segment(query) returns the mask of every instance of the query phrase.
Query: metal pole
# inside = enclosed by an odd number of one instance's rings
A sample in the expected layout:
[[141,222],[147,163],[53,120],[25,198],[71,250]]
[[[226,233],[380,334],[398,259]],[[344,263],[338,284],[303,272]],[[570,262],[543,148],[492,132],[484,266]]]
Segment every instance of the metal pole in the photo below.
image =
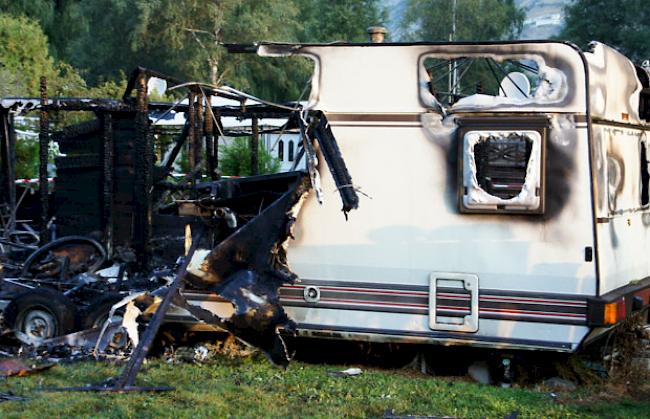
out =
[[[452,7],[452,28],[450,38],[453,43],[456,39],[456,28],[457,6],[457,0],[453,0]],[[458,66],[454,64],[452,74],[452,86],[449,92],[453,95],[457,95],[458,67]]]
[[251,175],[259,175],[259,135],[258,118],[253,116],[252,121],[252,135],[250,143],[251,161]]
[[40,77],[40,101],[43,108],[40,113],[39,150],[39,185],[40,207],[41,214],[40,219],[40,240],[41,246],[49,241],[49,231],[48,227],[49,215],[49,199],[48,176],[49,135],[49,114],[45,108],[48,104],[47,85],[46,77]]

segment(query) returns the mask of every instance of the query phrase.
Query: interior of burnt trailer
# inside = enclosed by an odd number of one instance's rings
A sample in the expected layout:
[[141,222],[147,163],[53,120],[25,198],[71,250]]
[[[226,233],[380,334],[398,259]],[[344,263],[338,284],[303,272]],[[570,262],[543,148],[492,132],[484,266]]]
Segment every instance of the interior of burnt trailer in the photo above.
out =
[[[48,243],[52,238],[73,235],[89,236],[99,240],[106,248],[108,258],[127,252],[139,269],[154,265],[170,265],[183,251],[185,225],[197,221],[195,216],[178,214],[171,197],[197,198],[200,189],[209,190],[211,181],[223,181],[222,193],[231,200],[241,192],[245,197],[237,202],[238,223],[244,223],[273,200],[268,196],[286,191],[283,176],[262,178],[258,187],[254,176],[244,183],[221,177],[218,166],[218,137],[249,135],[252,174],[257,174],[259,165],[258,146],[261,133],[256,124],[260,118],[285,118],[291,123],[291,110],[258,104],[245,106],[245,99],[199,85],[185,85],[188,94],[175,103],[149,103],[147,81],[152,77],[164,78],[170,86],[182,85],[179,80],[139,67],[132,75],[122,100],[65,98],[48,98],[46,80],[42,82],[40,99],[4,99],[1,108],[1,134],[2,147],[0,180],[3,186],[0,192],[3,211],[3,239],[6,245],[11,246],[12,231],[20,228],[16,221],[31,220],[41,245]],[[16,185],[16,139],[14,117],[17,113],[35,115],[39,117],[39,175],[36,194],[27,195],[30,206],[16,198],[22,190],[20,184]],[[168,128],[152,124],[155,120],[172,110],[186,113],[185,125],[172,136],[170,148],[161,153],[155,137],[170,134]],[[93,118],[56,130],[52,129],[52,117],[70,112],[91,114]],[[225,132],[220,119],[224,116],[234,116],[250,121],[251,132]],[[48,180],[48,158],[51,144],[56,144],[61,154],[55,159],[56,175]],[[217,95],[239,101],[241,106],[211,107],[212,97]],[[187,172],[181,175],[174,173],[174,165],[182,156],[187,159]],[[214,241],[228,234],[214,225]]]

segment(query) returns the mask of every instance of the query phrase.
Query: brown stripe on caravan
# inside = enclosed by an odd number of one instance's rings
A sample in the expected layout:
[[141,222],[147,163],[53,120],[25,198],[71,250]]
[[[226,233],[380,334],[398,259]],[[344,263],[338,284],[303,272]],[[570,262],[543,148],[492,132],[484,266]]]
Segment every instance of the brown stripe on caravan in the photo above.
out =
[[[288,307],[298,307],[378,312],[388,312],[425,315],[429,315],[429,290],[427,286],[366,283],[349,283],[341,281],[307,281],[297,285],[286,285],[280,289],[280,297],[283,304]],[[587,310],[586,296],[578,295],[492,290],[481,290],[479,298],[479,318],[580,325],[586,324]],[[449,316],[470,314],[470,302],[469,293],[464,289],[446,288],[438,290],[436,301],[438,315]],[[320,298],[316,301],[308,301],[304,296],[304,290],[309,287],[318,287]]]
[[327,121],[334,122],[415,122],[420,123],[420,113],[388,114],[374,114],[362,113],[326,113]]

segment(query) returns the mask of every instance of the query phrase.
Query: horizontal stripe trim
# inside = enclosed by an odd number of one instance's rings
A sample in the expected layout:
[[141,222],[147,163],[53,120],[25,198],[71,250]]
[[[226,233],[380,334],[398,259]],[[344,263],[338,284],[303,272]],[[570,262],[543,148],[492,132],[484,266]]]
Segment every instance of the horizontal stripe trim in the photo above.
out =
[[416,122],[420,123],[420,113],[389,114],[389,113],[378,114],[362,113],[325,113],[328,122]]
[[[311,285],[321,287],[332,287],[357,288],[381,290],[404,291],[420,291],[428,294],[429,286],[388,283],[373,283],[357,282],[317,280],[301,279],[299,285]],[[480,289],[480,296],[487,296],[520,297],[526,299],[530,299],[534,298],[555,301],[571,301],[583,302],[589,297],[594,295],[570,294],[552,293],[532,291],[517,291],[486,289]],[[439,292],[464,292],[468,294],[470,293],[463,289],[444,288],[440,287]]]
[[[376,294],[399,295],[411,295],[428,296],[428,291],[403,291],[389,290],[373,289],[363,288],[341,287],[336,287],[322,286],[318,288],[322,291],[330,291],[353,292],[360,292]],[[290,285],[286,286],[282,286],[283,289],[304,289],[306,286],[296,285]]]
[[[328,308],[339,308],[344,309],[357,306],[371,306],[401,308],[405,308],[404,313],[408,314],[413,309],[423,309],[423,314],[429,314],[429,309],[427,305],[386,303],[371,301],[347,300],[321,299],[319,303],[305,303],[300,305],[301,307],[312,308],[324,308],[326,304]],[[481,307],[479,310],[479,318],[484,314],[500,314],[504,316],[514,315],[559,318],[563,317],[581,320],[586,320],[586,314],[560,312],[510,309],[508,308],[497,308]],[[442,315],[441,312],[446,311],[459,315],[468,315],[472,313],[467,308],[444,305],[437,305],[437,315]],[[281,300],[288,307],[293,306],[292,301],[303,302],[302,299],[294,297],[289,298],[283,297]],[[364,309],[359,307],[360,311]]]

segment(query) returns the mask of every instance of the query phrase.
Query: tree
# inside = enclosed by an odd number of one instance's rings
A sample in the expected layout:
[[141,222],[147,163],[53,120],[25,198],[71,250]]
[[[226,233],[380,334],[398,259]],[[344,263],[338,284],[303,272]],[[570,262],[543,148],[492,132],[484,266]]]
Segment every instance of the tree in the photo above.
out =
[[559,37],[563,39],[571,40],[585,49],[591,41],[599,41],[617,48],[633,61],[639,62],[650,58],[650,45],[648,38],[650,31],[650,9],[646,0],[576,0],[565,8],[565,26]]
[[15,17],[0,13],[0,67],[2,71],[1,88],[3,95],[14,95],[18,96],[37,95],[39,90],[39,80],[41,75],[52,77],[56,71],[54,61],[49,55],[47,39],[38,24],[23,17]]
[[[251,174],[251,155],[249,141],[249,137],[237,137],[228,145],[223,148],[220,153],[219,167],[223,175],[232,176],[247,176]],[[268,152],[264,146],[260,142],[259,149],[259,174],[265,174],[276,173],[280,168],[280,162]]]
[[[516,39],[522,30],[525,13],[523,9],[516,7],[514,0],[457,0],[455,15],[456,22],[455,41],[472,41]],[[454,12],[453,7],[454,2],[447,0],[407,0],[405,13],[401,26],[407,40],[416,41],[448,41],[451,31]]]
[[300,19],[303,23],[303,28],[299,33],[299,41],[304,42],[332,42],[336,41],[359,42],[366,42],[368,38],[367,28],[371,26],[386,26],[388,19],[388,10],[379,0],[333,0],[325,2],[318,0],[301,0],[299,3],[301,8]]

